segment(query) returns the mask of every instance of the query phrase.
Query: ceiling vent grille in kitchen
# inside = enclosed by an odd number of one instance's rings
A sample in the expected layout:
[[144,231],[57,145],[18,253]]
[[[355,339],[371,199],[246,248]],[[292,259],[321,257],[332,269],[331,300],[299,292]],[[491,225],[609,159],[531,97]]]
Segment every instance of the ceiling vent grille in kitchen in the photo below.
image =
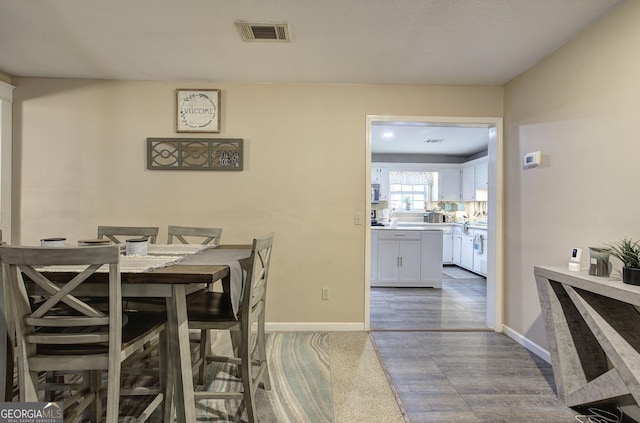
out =
[[445,141],[445,139],[428,139],[423,142],[427,143],[441,143]]
[[289,28],[287,23],[248,22],[241,22],[239,21],[234,23],[239,31],[243,40],[246,41],[280,41],[289,42],[290,40]]

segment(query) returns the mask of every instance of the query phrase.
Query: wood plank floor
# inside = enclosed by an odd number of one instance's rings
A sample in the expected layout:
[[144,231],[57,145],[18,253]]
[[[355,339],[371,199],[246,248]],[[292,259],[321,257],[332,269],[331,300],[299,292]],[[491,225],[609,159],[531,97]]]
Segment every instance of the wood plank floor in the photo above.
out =
[[371,330],[489,330],[486,324],[486,278],[453,266],[446,266],[443,272],[442,289],[422,288],[371,288],[370,324]]
[[376,348],[400,403],[407,421],[412,423],[443,422],[573,422],[578,413],[562,404],[555,395],[552,369],[550,365],[504,335],[493,332],[486,325],[486,279],[456,267],[445,267],[442,290],[425,288],[371,288],[371,329]]

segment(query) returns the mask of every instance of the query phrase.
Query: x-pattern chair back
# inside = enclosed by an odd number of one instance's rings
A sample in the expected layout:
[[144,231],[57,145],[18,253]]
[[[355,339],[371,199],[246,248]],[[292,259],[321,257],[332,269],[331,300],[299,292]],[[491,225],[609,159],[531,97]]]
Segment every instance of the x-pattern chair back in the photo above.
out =
[[[40,305],[24,320],[26,324],[34,326],[60,327],[77,326],[106,326],[110,323],[108,315],[96,309],[71,293],[99,268],[103,264],[91,264],[83,271],[62,286],[56,284],[46,277],[32,265],[15,265],[20,271],[43,290],[51,296]],[[77,316],[60,318],[59,315],[52,319],[51,315],[56,313],[55,308],[62,302],[80,314]],[[93,342],[108,342],[108,329],[99,339],[94,336]],[[70,335],[67,340],[72,343],[83,343],[82,337]],[[108,265],[113,266],[117,272],[117,262]]]
[[183,244],[189,244],[191,243],[188,238],[202,238],[197,240],[203,245],[219,245],[222,232],[222,228],[189,227],[180,226],[168,226],[168,244],[174,243],[172,242],[174,237],[179,240]]
[[[252,247],[252,255],[249,257],[247,269],[247,280],[245,284],[240,312],[240,317],[241,325],[245,326],[244,330],[249,333],[254,322],[259,321],[258,328],[259,332],[263,332],[264,328],[264,314],[266,307],[266,295],[268,275],[269,271],[273,239],[273,234],[263,238],[254,239]],[[251,355],[253,355],[256,348],[260,348],[256,342],[251,349]],[[259,337],[263,337],[264,333],[259,333]]]
[[[18,336],[23,336],[31,355],[35,355],[38,344],[91,344],[115,341],[115,347],[119,348],[121,324],[117,322],[121,317],[121,292],[119,262],[119,248],[115,246],[87,247],[3,247],[0,250],[1,257],[8,270],[9,287],[14,301],[13,305],[21,318],[16,321]],[[103,265],[107,265],[109,269],[109,294],[110,302],[109,313],[98,310],[82,298],[87,296],[85,291],[80,296],[74,293],[83,288],[81,285]],[[32,360],[29,365],[35,370],[47,370],[40,367],[38,360]],[[59,275],[61,282],[55,282],[45,275],[48,271],[50,275]],[[70,271],[55,271],[55,266],[62,266]],[[32,294],[39,300],[34,302],[29,299]],[[35,284],[29,287],[25,283],[25,279]]]
[[100,239],[107,238],[116,244],[122,244],[123,242],[117,237],[139,237],[148,239],[151,244],[155,244],[159,230],[159,227],[144,227],[122,226],[98,226],[98,238]]

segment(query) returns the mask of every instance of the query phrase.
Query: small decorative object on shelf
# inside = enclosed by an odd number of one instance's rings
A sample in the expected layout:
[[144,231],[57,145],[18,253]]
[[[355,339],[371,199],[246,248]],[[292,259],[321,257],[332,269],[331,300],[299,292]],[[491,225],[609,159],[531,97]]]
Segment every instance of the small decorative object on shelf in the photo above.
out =
[[228,170],[239,171],[243,170],[243,139],[209,139],[199,138],[195,139],[173,138],[147,138],[147,169],[152,170]]
[[635,285],[640,285],[640,241],[633,241],[633,239],[625,237],[623,240],[611,243],[606,245],[610,254],[619,259],[623,263],[622,274],[622,279],[624,283]]
[[590,259],[589,271],[589,275],[600,276],[605,277],[609,277],[610,273],[610,264],[609,259],[610,253],[608,249],[604,248],[589,247]]

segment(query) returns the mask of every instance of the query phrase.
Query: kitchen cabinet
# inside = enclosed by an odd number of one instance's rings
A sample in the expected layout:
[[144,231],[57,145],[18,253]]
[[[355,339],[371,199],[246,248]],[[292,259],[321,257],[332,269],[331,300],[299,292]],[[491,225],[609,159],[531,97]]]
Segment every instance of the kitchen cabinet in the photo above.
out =
[[461,175],[461,196],[463,201],[476,201],[476,193],[475,170],[475,166],[467,166],[462,168]]
[[380,185],[380,201],[388,201],[389,189],[389,172],[388,168],[384,167],[371,167],[371,182]]
[[370,262],[371,260],[370,278],[371,284],[374,284],[377,279],[377,268],[378,246],[378,230],[371,230],[371,253]]
[[461,256],[462,234],[462,228],[459,226],[455,226],[453,231],[452,260],[454,264],[459,265],[461,264]]
[[443,262],[441,258],[441,253],[443,249],[443,237],[442,232],[438,230],[432,231],[421,231],[421,259],[420,268],[421,282],[426,286],[437,288],[441,288],[442,280],[442,272]]
[[475,165],[475,189],[488,189],[488,161],[485,160]]
[[443,264],[453,264],[453,243],[454,235],[452,227],[442,227],[442,260]]
[[430,287],[441,288],[442,278],[442,261],[443,235],[441,230],[425,230],[421,229],[411,230],[385,229],[372,229],[371,242],[377,244],[371,246],[372,255],[371,262],[371,286],[398,287]]
[[379,233],[378,250],[378,268],[377,277],[379,283],[401,285],[404,283],[416,283],[420,282],[421,247],[421,235],[420,231],[392,231],[390,230]]
[[474,229],[474,250],[473,265],[472,270],[477,273],[486,276],[487,272],[487,231],[480,229]]
[[461,174],[460,169],[442,169],[438,171],[438,192],[437,201],[460,201],[461,197],[460,189],[461,187]]
[[461,242],[461,250],[460,265],[470,270],[474,269],[473,268],[474,251],[473,246],[473,231],[469,229],[468,233],[462,233]]

